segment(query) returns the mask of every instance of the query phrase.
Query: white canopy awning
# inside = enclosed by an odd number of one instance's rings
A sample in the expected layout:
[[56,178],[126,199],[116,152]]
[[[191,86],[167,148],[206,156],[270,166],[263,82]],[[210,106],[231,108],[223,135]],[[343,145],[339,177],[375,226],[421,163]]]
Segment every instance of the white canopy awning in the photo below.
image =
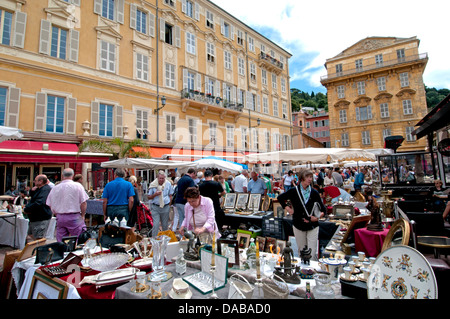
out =
[[371,161],[375,161],[377,157],[373,154],[362,149],[332,148],[306,148],[304,149],[300,149],[281,151],[246,155],[244,158],[244,162],[253,163],[259,163],[278,162],[282,161],[298,163],[299,164],[314,163],[325,164],[329,162],[356,161],[362,160]]
[[121,159],[115,160],[101,163],[101,166],[105,168],[123,168],[146,169],[171,169],[189,167],[195,167],[195,164],[191,162],[181,161],[177,161],[161,160],[153,159],[131,158],[123,158]]
[[202,169],[215,168],[227,171],[231,173],[236,173],[240,172],[244,169],[241,165],[235,164],[229,161],[226,161],[218,159],[214,159],[204,158],[206,159],[201,159],[193,162],[194,165],[195,163],[195,168],[200,169]]
[[23,136],[20,129],[16,128],[8,127],[4,126],[0,126],[0,142],[2,142],[6,140],[21,139]]

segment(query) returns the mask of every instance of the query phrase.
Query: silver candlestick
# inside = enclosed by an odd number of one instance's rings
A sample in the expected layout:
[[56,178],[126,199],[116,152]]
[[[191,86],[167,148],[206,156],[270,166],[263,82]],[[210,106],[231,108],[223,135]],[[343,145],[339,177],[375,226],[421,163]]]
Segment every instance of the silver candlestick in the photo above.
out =
[[209,299],[218,299],[218,295],[215,292],[215,276],[216,266],[211,266],[210,273],[211,271],[212,283],[212,292],[210,296],[209,295]]

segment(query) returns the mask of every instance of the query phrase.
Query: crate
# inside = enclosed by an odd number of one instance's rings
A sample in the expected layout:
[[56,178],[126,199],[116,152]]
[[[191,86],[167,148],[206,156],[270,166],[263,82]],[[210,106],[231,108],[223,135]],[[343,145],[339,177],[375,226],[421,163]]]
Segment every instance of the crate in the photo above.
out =
[[264,216],[262,219],[262,236],[265,237],[271,237],[283,240],[285,239],[283,223],[283,218],[269,217]]

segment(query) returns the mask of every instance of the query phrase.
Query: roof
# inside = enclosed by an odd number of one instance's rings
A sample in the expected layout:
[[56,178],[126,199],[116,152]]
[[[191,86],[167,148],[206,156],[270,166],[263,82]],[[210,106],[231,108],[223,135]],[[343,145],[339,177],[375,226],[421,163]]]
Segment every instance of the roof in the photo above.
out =
[[450,124],[450,94],[446,97],[437,105],[421,120],[416,124],[417,128],[411,133],[414,135],[419,139],[429,134],[444,128]]

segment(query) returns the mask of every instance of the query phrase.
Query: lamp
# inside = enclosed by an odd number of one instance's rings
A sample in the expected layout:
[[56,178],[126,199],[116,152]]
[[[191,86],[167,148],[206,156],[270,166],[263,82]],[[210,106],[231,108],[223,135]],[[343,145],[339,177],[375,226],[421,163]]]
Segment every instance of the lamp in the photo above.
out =
[[255,128],[260,126],[261,125],[261,121],[259,117],[257,120],[257,125],[256,126],[252,126],[249,128]]
[[163,96],[159,99],[161,100],[162,107],[158,107],[153,111],[156,113],[158,112],[165,107],[166,103],[166,98],[167,97]]
[[159,111],[165,107],[166,103],[166,97],[164,96],[161,97],[161,102],[162,106],[160,107],[158,107],[159,103],[159,95],[157,95],[157,107],[154,111],[157,115],[157,141],[159,144]]

